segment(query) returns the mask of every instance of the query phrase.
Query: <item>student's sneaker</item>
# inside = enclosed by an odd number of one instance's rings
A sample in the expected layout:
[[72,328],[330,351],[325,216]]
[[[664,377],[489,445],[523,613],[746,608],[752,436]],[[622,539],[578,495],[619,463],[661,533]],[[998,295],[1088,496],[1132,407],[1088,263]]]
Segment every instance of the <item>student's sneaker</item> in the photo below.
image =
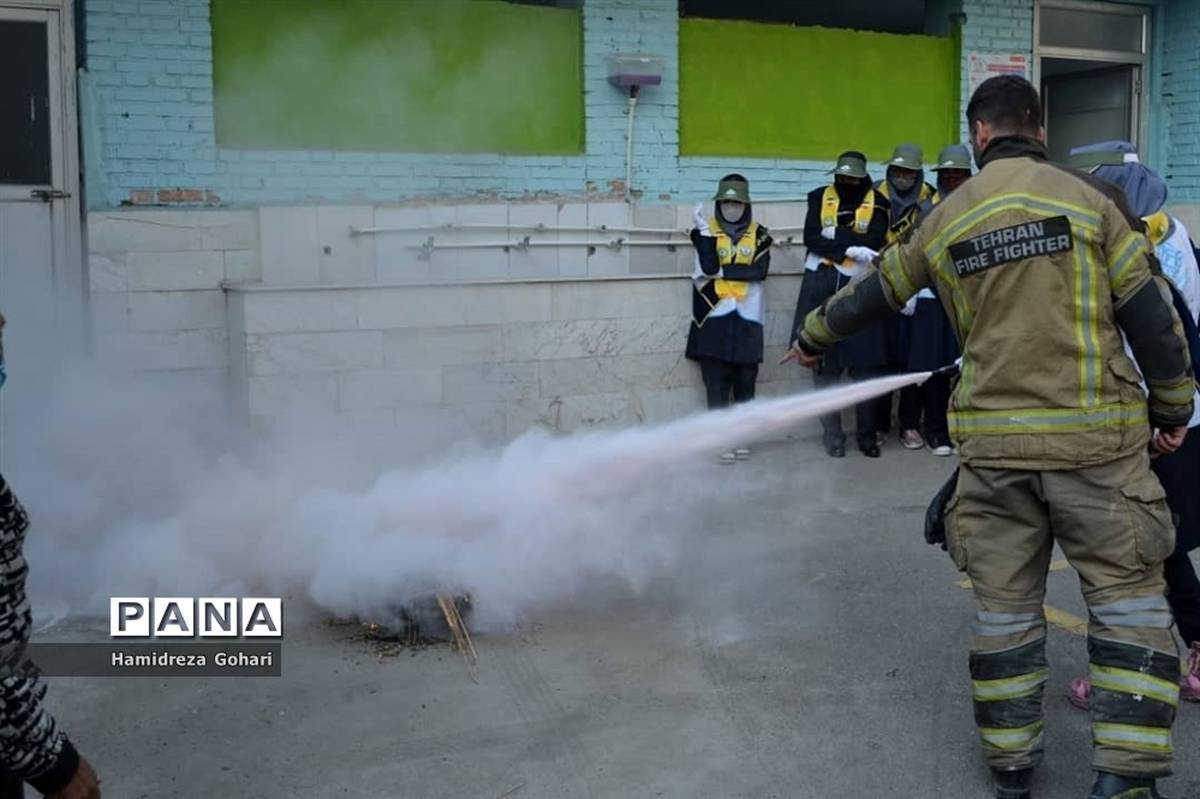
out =
[[1180,681],[1180,697],[1186,701],[1193,702],[1200,702],[1200,640],[1192,644],[1187,668]]
[[1090,706],[1091,687],[1089,679],[1081,677],[1072,680],[1067,689],[1067,700],[1074,706],[1083,710],[1088,710]]
[[911,450],[915,450],[923,448],[925,444],[920,432],[914,429],[902,431],[900,435],[900,442],[905,449]]
[[748,447],[742,447],[734,450],[734,453],[736,460],[742,461],[749,460],[751,453],[751,449]]
[[928,441],[931,452],[936,456],[943,457],[948,457],[952,455],[954,451],[950,441],[946,438],[942,437],[933,437]]
[[728,451],[720,454],[720,463],[723,465],[731,465],[735,463],[737,459],[735,451]]

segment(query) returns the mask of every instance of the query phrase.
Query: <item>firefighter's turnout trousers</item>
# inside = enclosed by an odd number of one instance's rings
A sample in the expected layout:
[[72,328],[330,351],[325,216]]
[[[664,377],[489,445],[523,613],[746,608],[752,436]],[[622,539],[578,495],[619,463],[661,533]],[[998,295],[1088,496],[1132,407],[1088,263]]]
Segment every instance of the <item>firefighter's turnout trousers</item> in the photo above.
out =
[[971,578],[978,608],[972,627],[970,663],[975,715],[988,765],[1001,770],[1036,766],[1043,751],[1043,693],[1048,674],[1045,652],[1046,623],[1043,601],[1053,545],[1056,541],[1079,575],[1090,618],[1088,636],[1095,769],[1131,776],[1161,776],[1170,773],[1172,754],[1171,728],[1179,697],[1180,661],[1171,632],[1172,616],[1166,601],[1162,562],[1173,550],[1174,529],[1162,486],[1150,470],[1146,453],[1140,452],[1109,463],[1072,470],[1039,471],[961,466],[956,495],[947,508],[947,538],[954,563]]

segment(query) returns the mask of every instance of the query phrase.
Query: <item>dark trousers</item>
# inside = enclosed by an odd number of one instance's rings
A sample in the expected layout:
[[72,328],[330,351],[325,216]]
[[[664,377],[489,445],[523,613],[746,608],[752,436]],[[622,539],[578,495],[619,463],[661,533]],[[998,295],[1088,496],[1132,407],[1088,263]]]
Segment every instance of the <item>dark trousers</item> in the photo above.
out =
[[1176,519],[1177,527],[1176,547],[1173,553],[1163,564],[1168,593],[1167,597],[1172,609],[1180,635],[1188,646],[1200,639],[1200,583],[1189,555],[1190,551],[1200,544],[1200,428],[1192,428],[1179,451],[1153,460],[1152,467],[1166,491],[1168,503]]
[[755,388],[759,366],[755,363],[743,364],[708,359],[700,360],[702,378],[706,389],[708,409],[712,410],[729,407],[731,394],[732,401],[738,403],[749,401],[755,399]]
[[900,391],[899,422],[901,430],[922,430],[922,416],[924,419],[924,436],[930,440],[948,440],[948,428],[947,413],[950,394],[950,381],[948,377],[936,376],[931,378],[922,385],[906,387]]
[[[875,445],[875,435],[878,428],[877,420],[880,404],[877,400],[868,400],[855,405],[856,429],[857,443],[860,449]],[[844,445],[845,437],[842,426],[841,411],[820,416],[823,433],[823,440],[826,446],[835,445]],[[820,370],[813,373],[815,389],[832,388],[840,382],[841,374]],[[853,381],[861,381],[880,376],[883,370],[876,369],[851,369],[848,374]]]
[[0,774],[0,799],[24,799],[24,781],[20,777],[9,774]]
[[[890,392],[878,399],[875,411],[876,427],[877,432],[887,436],[891,431],[891,424],[893,412],[893,399],[896,392]],[[901,403],[903,403],[903,395],[901,395]]]
[[1173,612],[1179,632],[1186,645],[1190,647],[1193,643],[1200,640],[1200,583],[1188,552],[1182,551],[1178,548],[1164,563],[1164,573],[1168,588],[1168,600]]

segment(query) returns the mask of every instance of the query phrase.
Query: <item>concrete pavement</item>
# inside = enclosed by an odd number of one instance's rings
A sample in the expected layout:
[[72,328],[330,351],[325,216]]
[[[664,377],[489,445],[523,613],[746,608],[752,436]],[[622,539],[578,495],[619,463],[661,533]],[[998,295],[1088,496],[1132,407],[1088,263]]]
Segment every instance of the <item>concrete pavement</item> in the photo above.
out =
[[[945,554],[924,544],[919,530],[926,501],[953,466],[949,461],[888,444],[881,459],[826,460],[812,440],[760,447],[750,462],[706,473],[727,496],[685,540],[679,562],[638,596],[606,586],[571,603],[535,612],[519,629],[479,635],[480,683],[471,683],[457,654],[440,647],[379,659],[375,645],[350,638],[348,628],[316,623],[287,626],[282,679],[53,679],[50,706],[103,776],[106,798],[243,796],[247,799],[358,797],[433,799],[621,799],[625,797],[800,799],[908,797],[989,798],[991,784],[978,756],[969,700],[965,648],[972,602]],[[1091,781],[1087,716],[1069,707],[1062,695],[1066,682],[1086,669],[1084,640],[1054,627],[1048,643],[1052,674],[1047,697],[1047,760],[1035,784],[1042,799],[1084,799]],[[1177,775],[1164,785],[1171,798],[1200,796],[1200,764],[1191,758],[1200,739],[1200,706],[1183,706],[1176,729]],[[1085,615],[1073,571],[1054,572],[1048,599],[1064,612]],[[98,626],[80,620],[54,628],[44,640],[76,640]]]

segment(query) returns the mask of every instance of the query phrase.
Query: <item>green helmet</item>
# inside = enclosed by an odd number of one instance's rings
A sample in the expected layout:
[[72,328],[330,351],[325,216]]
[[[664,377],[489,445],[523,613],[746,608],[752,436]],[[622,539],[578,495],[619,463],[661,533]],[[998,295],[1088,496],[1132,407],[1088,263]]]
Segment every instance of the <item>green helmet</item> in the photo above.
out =
[[857,178],[867,178],[866,158],[858,151],[847,151],[838,157],[836,165],[828,174],[841,175]]
[[904,143],[896,146],[892,158],[882,163],[887,166],[893,166],[913,170],[923,170],[923,151],[919,146],[909,143]]
[[745,178],[739,175],[730,175],[722,179],[719,183],[717,191],[713,198],[714,201],[735,201],[750,204],[749,183]]
[[952,169],[972,171],[972,158],[966,146],[959,144],[954,144],[943,148],[938,155],[937,164],[932,169],[938,171],[945,169]]

